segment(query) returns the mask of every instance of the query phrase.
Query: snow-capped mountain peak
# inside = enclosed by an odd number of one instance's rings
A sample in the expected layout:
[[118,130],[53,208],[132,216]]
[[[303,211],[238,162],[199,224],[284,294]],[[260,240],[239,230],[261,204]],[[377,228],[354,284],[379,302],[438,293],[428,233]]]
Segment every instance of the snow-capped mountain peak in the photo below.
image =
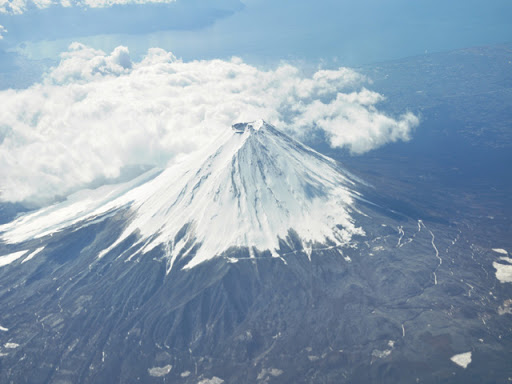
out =
[[70,223],[85,222],[122,207],[129,207],[131,214],[123,233],[107,248],[100,253],[99,258],[115,249],[124,240],[134,233],[138,238],[134,252],[144,254],[159,246],[163,246],[169,261],[169,271],[178,257],[190,257],[187,267],[192,267],[213,257],[221,255],[231,247],[247,247],[252,255],[257,251],[270,251],[274,257],[280,254],[280,239],[286,241],[291,229],[303,242],[304,249],[311,249],[317,243],[333,243],[340,246],[348,243],[354,234],[364,234],[361,228],[357,228],[351,215],[357,193],[354,189],[355,184],[338,166],[334,161],[295,141],[264,121],[235,124],[213,143],[208,149],[166,169],[153,179],[127,186],[112,199],[104,199],[92,210],[82,210],[85,215],[68,218],[61,227],[58,222],[63,211],[72,212],[75,205],[84,203],[79,200],[74,203],[55,207],[46,215],[35,213],[19,219],[0,228],[4,240],[20,239],[25,228],[41,226],[42,233],[48,234],[48,223],[53,223],[52,228],[62,230]]
[[265,121],[261,119],[256,121],[247,123],[237,123],[233,125],[232,124],[232,128],[235,132],[239,133],[243,133],[247,131],[251,132],[255,131],[259,131],[262,127],[263,128],[270,126],[268,124],[264,122]]

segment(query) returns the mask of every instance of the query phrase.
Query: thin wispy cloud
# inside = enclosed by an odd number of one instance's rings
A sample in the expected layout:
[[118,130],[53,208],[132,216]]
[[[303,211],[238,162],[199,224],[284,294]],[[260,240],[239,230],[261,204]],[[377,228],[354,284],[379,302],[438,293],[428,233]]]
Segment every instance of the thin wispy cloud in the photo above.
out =
[[41,82],[22,90],[8,90],[0,92],[0,179],[1,199],[5,201],[26,201],[43,204],[103,178],[116,178],[124,167],[137,164],[164,166],[177,158],[202,148],[233,123],[256,120],[262,118],[300,139],[314,130],[323,130],[332,147],[345,147],[354,153],[361,153],[393,141],[409,139],[411,131],[419,122],[411,112],[395,118],[384,115],[376,106],[383,96],[364,88],[367,78],[350,69],[320,70],[309,77],[294,66],[283,64],[272,70],[263,70],[245,63],[241,59],[182,62],[171,53],[160,49],[150,49],[140,62],[132,62],[127,47],[118,47],[108,54],[74,42],[62,58],[60,64],[49,72]]

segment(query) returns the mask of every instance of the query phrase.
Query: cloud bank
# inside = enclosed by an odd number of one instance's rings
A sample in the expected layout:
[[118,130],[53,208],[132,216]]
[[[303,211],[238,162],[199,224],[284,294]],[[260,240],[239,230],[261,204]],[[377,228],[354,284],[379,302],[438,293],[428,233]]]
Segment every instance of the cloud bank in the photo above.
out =
[[363,87],[367,78],[350,69],[320,70],[310,76],[303,74],[298,68],[284,64],[273,70],[261,70],[238,59],[182,62],[171,53],[158,48],[150,49],[141,62],[133,62],[126,47],[118,47],[108,54],[74,42],[62,57],[60,64],[48,73],[41,82],[22,90],[7,90],[0,93],[0,199],[13,202],[22,201],[43,204],[100,179],[118,177],[123,167],[139,164],[163,166],[204,146],[235,122],[250,121],[262,118],[300,139],[315,130],[323,130],[333,147],[344,147],[355,153],[361,153],[393,141],[409,139],[410,132],[419,122],[411,112],[394,119],[378,111],[376,105],[384,97]]
[[0,0],[0,14],[12,14],[16,15],[23,14],[28,9],[32,7],[39,9],[43,9],[58,5],[66,8],[75,6],[85,8],[103,8],[115,5],[142,4],[153,3],[171,3],[177,0]]
[[1,41],[4,37],[4,33],[5,35],[8,31],[7,30],[4,26],[0,25],[0,39]]

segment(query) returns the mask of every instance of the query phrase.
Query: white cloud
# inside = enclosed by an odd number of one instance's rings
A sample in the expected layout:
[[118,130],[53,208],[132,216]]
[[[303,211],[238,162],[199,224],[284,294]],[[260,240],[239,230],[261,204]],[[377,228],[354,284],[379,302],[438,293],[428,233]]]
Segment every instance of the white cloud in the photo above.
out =
[[6,28],[4,26],[0,25],[0,40],[2,40],[4,36],[4,34],[8,32]]
[[389,142],[408,139],[411,130],[419,120],[409,112],[396,120],[378,111],[375,106],[383,97],[362,87],[366,79],[361,75],[347,68],[331,71],[322,70],[309,77],[293,66],[283,64],[274,70],[261,70],[238,59],[183,62],[177,59],[169,52],[156,48],[149,50],[142,62],[132,62],[126,47],[118,47],[110,55],[74,42],[63,56],[60,64],[46,75],[42,82],[23,90],[0,91],[0,187],[2,200],[45,202],[102,178],[116,178],[123,167],[136,164],[164,165],[177,157],[201,148],[233,123],[262,118],[299,138],[315,129],[324,129],[333,147],[345,147],[356,153],[367,151]]
[[156,3],[171,3],[177,0],[0,0],[0,14],[21,14],[23,13],[32,6],[42,9],[57,5],[64,7],[70,7],[75,6],[87,8],[103,8],[115,5],[141,4]]
[[58,84],[70,83],[76,81],[92,81],[108,75],[117,75],[128,74],[132,66],[128,48],[121,46],[115,48],[113,52],[107,56],[104,52],[90,48],[79,43],[72,43],[69,48],[69,51],[61,55],[62,59],[60,65],[51,72],[46,80],[51,83]]

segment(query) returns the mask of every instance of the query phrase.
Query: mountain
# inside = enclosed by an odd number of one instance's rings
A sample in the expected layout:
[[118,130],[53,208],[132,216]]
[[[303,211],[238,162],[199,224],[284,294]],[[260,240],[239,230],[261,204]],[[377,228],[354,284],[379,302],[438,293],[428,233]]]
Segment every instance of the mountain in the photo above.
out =
[[304,249],[311,249],[314,245],[327,243],[340,247],[349,243],[353,235],[364,235],[364,231],[355,225],[350,213],[354,210],[354,201],[361,196],[355,189],[356,182],[332,160],[304,146],[262,121],[250,123],[236,124],[203,152],[169,168],[148,181],[148,176],[108,193],[74,197],[71,203],[67,202],[19,219],[0,228],[6,242],[19,242],[33,237],[40,238],[56,231],[60,231],[73,224],[83,225],[122,208],[130,211],[126,227],[118,238],[98,254],[99,259],[117,247],[131,235],[137,236],[137,241],[124,253],[128,256],[147,253],[156,247],[163,246],[168,260],[168,272],[177,258],[189,258],[186,267],[192,267],[215,256],[220,256],[233,246],[247,248],[251,255],[267,251],[277,258],[281,252],[280,240],[286,242],[291,229],[303,242]]
[[339,163],[292,139],[264,121],[235,124],[205,150],[161,170],[152,170],[129,182],[77,193],[59,204],[20,216],[0,227],[0,382],[33,383],[117,383],[137,382],[216,383],[281,383],[454,382],[477,383],[488,377],[506,380],[511,353],[510,326],[506,320],[511,304],[501,300],[510,260],[506,249],[495,252],[494,266],[481,264],[483,250],[473,248],[458,226],[411,217],[390,208],[377,190],[346,171]]

